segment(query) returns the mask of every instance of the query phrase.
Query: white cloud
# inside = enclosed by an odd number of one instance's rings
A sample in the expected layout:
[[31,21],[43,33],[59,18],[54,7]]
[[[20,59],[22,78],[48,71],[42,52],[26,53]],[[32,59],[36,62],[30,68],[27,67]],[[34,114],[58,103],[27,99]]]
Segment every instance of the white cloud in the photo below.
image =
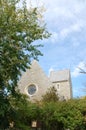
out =
[[76,32],[80,32],[82,29],[84,25],[82,21],[80,23],[80,21],[76,23],[73,23],[75,24],[68,26],[70,27],[64,28],[62,29],[60,33],[60,36],[61,38],[65,38],[72,33]]
[[72,32],[75,32],[82,31],[81,28],[81,27],[85,27],[86,25],[84,21],[86,21],[86,17],[84,17],[86,14],[85,12],[86,2],[85,2],[82,0],[55,0],[51,1],[53,0],[47,0],[45,3],[45,0],[31,0],[27,0],[28,2],[26,3],[30,3],[30,1],[31,1],[32,5],[35,5],[39,7],[40,6],[44,5],[46,9],[45,15],[46,19],[47,27],[49,24],[49,29],[53,31],[54,28],[56,32],[58,28],[59,29],[60,35],[65,38],[69,34]]
[[[50,38],[51,42],[52,43],[56,43],[60,40],[62,40],[66,38],[70,35],[75,33],[83,31],[84,25],[85,25],[83,21],[79,21],[79,22],[73,24],[68,26],[68,27],[65,28],[65,27],[60,30],[61,31],[57,31],[53,32],[52,30],[51,34],[52,34]],[[73,43],[74,46],[78,46],[79,44],[79,42],[74,43],[76,42]]]
[[76,77],[80,75],[81,73],[80,72],[81,70],[79,69],[85,70],[86,72],[86,66],[85,62],[80,62],[76,67],[75,69],[74,67],[74,71],[72,73],[72,77]]
[[49,70],[49,74],[51,71],[55,71],[54,70],[52,66]]
[[55,70],[52,68],[54,67],[50,67],[48,76],[50,76],[50,73]]
[[[83,32],[83,31],[86,27],[86,22],[85,24],[86,19],[85,14],[86,16],[85,6],[86,8],[86,2],[85,2],[81,0],[77,1],[79,0],[68,0],[70,1],[66,0],[47,0],[45,3],[45,8],[47,8],[47,11],[45,12],[46,22],[49,29],[57,33],[58,34],[53,34],[51,42],[54,43],[55,43],[56,40],[57,42],[59,38],[60,41],[65,39],[66,38],[71,35],[71,37],[74,33]],[[45,0],[41,0],[43,1]]]
[[58,37],[59,37],[57,32],[51,32],[52,35],[51,35],[50,39],[52,43],[57,43],[58,41]]
[[76,77],[80,75],[79,69],[77,68],[76,67],[72,73],[72,77]]

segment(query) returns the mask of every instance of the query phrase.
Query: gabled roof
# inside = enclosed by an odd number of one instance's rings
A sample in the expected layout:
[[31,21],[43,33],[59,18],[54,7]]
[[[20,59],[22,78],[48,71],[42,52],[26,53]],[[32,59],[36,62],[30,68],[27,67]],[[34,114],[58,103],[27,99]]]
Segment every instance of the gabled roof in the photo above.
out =
[[47,75],[45,73],[36,60],[34,60],[30,66],[30,69],[27,69],[25,73],[24,72],[22,76],[21,77],[21,78],[19,82],[19,85],[18,86],[23,88],[24,87],[29,85],[30,84],[38,84],[40,88],[41,87],[43,87],[46,91],[47,87],[50,87],[51,86],[51,82]]
[[70,76],[70,72],[67,68],[66,70],[55,71],[51,71],[50,74],[50,79],[52,82],[65,81],[69,80]]

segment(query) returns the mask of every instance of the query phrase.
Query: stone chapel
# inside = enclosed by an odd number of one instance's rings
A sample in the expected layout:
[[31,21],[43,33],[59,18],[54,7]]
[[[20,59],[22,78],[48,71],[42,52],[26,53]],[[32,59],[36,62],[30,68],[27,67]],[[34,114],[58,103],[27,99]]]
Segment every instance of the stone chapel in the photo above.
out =
[[34,60],[31,65],[29,70],[28,68],[26,71],[27,72],[24,72],[18,84],[18,87],[21,93],[28,95],[29,99],[32,101],[38,100],[39,101],[44,94],[45,94],[48,89],[49,88],[54,86],[57,90],[59,98],[59,99],[63,100],[63,99],[67,100],[72,98],[72,87],[71,80],[70,71],[68,69],[64,70],[56,71],[51,71],[49,76],[47,76],[36,60]]

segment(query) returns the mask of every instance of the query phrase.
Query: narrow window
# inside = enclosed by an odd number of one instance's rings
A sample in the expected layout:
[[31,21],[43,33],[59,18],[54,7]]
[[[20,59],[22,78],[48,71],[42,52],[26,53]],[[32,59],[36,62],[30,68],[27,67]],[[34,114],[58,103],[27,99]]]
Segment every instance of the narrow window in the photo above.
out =
[[58,82],[56,85],[57,90],[61,89],[60,88],[60,84]]

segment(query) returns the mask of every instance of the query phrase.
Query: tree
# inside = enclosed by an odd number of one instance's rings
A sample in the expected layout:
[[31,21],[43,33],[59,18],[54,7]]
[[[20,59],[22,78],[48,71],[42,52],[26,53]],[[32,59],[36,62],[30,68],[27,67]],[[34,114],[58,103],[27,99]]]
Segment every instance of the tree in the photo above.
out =
[[57,89],[56,91],[55,87],[50,87],[52,88],[49,88],[45,95],[42,96],[42,101],[45,102],[54,102],[58,101],[59,97],[58,99]]
[[37,59],[38,56],[43,54],[37,49],[43,45],[40,44],[35,44],[34,41],[45,38],[48,38],[49,34],[46,29],[45,24],[40,23],[40,19],[38,15],[39,13],[37,8],[30,8],[28,11],[26,4],[24,0],[23,1],[23,3],[21,7],[18,7],[18,2],[19,4],[20,0],[1,0],[0,3],[0,88],[1,90],[5,90],[5,87],[8,92],[13,94],[15,92],[15,88],[17,85],[18,80],[21,75],[21,72],[26,70],[26,69],[29,65],[30,64],[32,59]]
[[11,103],[10,100],[12,97],[12,96],[18,100],[19,100],[18,95],[19,97],[19,93],[16,90],[17,84],[22,72],[23,71],[24,71],[28,68],[30,64],[32,59],[38,59],[38,56],[42,55],[42,54],[39,49],[42,45],[40,44],[35,43],[35,41],[40,40],[42,40],[49,37],[49,33],[47,31],[46,27],[44,23],[40,22],[41,20],[39,16],[39,9],[37,8],[33,8],[27,9],[26,3],[25,0],[21,3],[21,6],[19,6],[19,3],[22,1],[20,0],[0,0],[0,120],[5,120],[2,122],[6,121],[6,123],[3,123],[1,129],[4,129],[8,127],[8,125],[9,121],[5,119],[7,119],[11,116],[13,112],[8,115],[9,111],[10,113],[12,109],[13,108]]
[[80,73],[86,74],[86,65],[85,62],[83,67],[85,68],[77,67],[80,69]]
[[71,99],[73,100],[64,101],[66,102],[61,101],[55,102],[48,102],[44,104],[43,103],[41,114],[41,119],[45,127],[45,129],[50,130],[67,130],[65,129],[74,130],[85,130],[86,128],[86,99]]

